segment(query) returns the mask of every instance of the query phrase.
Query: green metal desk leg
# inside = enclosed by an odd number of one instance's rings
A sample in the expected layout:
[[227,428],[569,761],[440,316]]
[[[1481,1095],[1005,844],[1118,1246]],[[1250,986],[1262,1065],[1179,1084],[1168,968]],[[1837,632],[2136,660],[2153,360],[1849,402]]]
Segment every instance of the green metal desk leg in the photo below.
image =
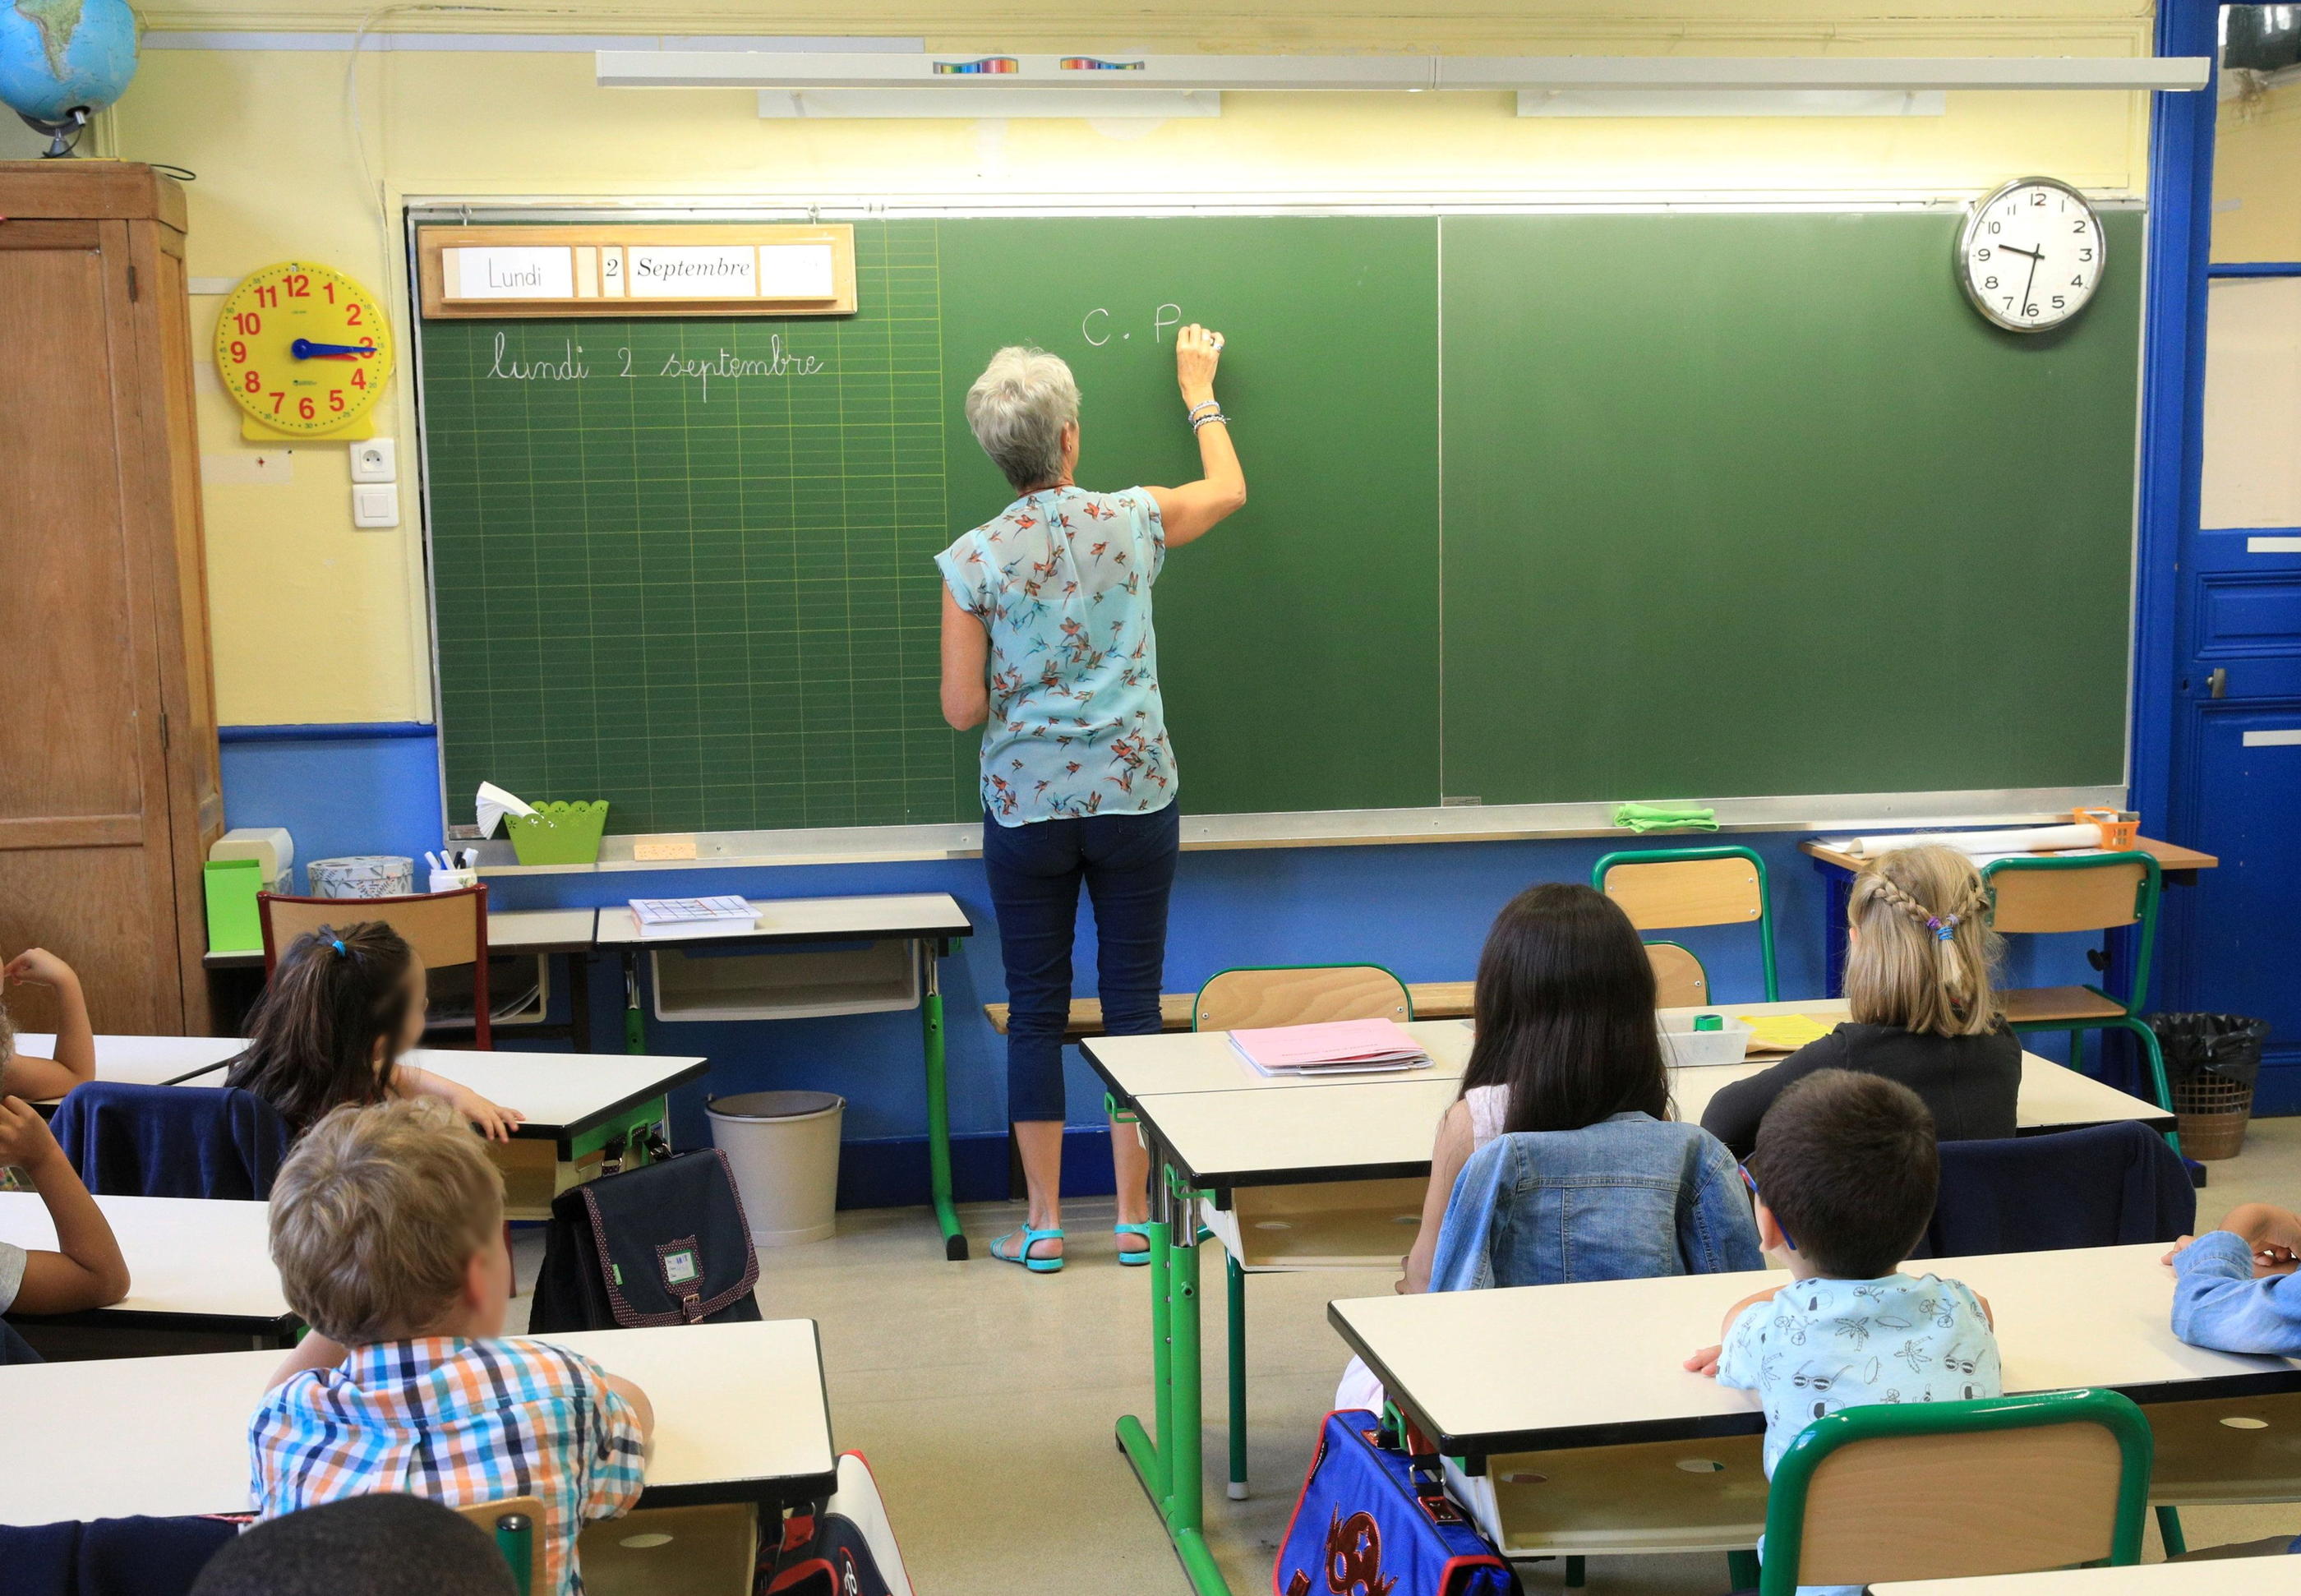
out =
[[1245,1347],[1246,1327],[1245,1279],[1240,1261],[1226,1253],[1227,1333],[1229,1458],[1228,1499],[1243,1501],[1249,1495],[1248,1475]]
[[2169,1558],[2183,1556],[2188,1550],[2184,1533],[2176,1508],[2161,1505],[2155,1509],[2160,1530],[2164,1556]]
[[623,1028],[625,1052],[631,1055],[643,1055],[647,1049],[643,1015],[640,1000],[637,954],[627,949],[622,956],[623,969],[626,1004]]
[[[1149,1231],[1153,1373],[1153,1420],[1160,1441],[1171,1433],[1170,1331],[1170,1225],[1161,1191],[1154,1188]],[[1117,1420],[1117,1440],[1164,1522],[1169,1492],[1166,1456],[1135,1416],[1128,1415]]]
[[941,939],[922,940],[919,947],[923,965],[922,1024],[924,1032],[931,1202],[945,1241],[947,1260],[964,1261],[968,1258],[968,1244],[953,1207],[943,1006],[939,988],[939,962],[945,947]]
[[1174,1194],[1187,1230],[1184,1241],[1170,1248],[1172,1431],[1159,1436],[1170,1483],[1167,1517],[1168,1533],[1187,1575],[1200,1596],[1231,1596],[1203,1536],[1202,1405],[1200,1279],[1196,1224],[1198,1193],[1177,1187]]

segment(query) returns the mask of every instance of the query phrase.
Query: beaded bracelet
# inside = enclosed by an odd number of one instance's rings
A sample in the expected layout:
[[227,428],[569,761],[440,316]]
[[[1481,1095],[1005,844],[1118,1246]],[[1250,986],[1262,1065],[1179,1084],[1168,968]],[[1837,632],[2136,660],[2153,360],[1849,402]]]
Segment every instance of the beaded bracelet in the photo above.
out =
[[1194,419],[1191,423],[1194,432],[1209,423],[1218,422],[1227,427],[1230,420],[1226,414],[1217,410],[1212,413]]
[[1195,422],[1202,412],[1219,411],[1219,403],[1216,400],[1210,399],[1191,407],[1186,414],[1186,421]]

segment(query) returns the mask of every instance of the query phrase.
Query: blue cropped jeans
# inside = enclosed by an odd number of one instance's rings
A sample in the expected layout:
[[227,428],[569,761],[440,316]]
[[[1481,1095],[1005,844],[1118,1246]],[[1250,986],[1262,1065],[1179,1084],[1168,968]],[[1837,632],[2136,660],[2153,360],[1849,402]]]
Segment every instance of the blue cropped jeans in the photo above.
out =
[[1000,933],[1008,1001],[1008,1119],[1021,1124],[1066,1119],[1061,1055],[1072,990],[1074,943],[1082,882],[1093,907],[1098,944],[1098,985],[1105,1032],[1121,1035],[1158,1033],[1161,1026],[1159,1006],[1168,906],[1179,849],[1179,804],[1147,814],[1064,817],[1008,828],[985,814],[983,856]]

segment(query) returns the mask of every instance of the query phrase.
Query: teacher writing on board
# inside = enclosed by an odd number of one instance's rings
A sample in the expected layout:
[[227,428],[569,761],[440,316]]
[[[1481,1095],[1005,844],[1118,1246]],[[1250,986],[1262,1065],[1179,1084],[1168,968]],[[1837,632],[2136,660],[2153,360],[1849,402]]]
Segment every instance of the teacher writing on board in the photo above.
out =
[[[1196,432],[1203,478],[1182,486],[1089,492],[1073,480],[1080,452],[1080,392],[1066,362],[1034,347],[1001,348],[966,395],[966,414],[976,439],[1019,496],[1000,514],[962,536],[936,559],[944,580],[941,648],[942,714],[954,729],[986,724],[981,747],[984,865],[1000,931],[1008,1000],[1008,1110],[1029,1189],[1027,1224],[992,1243],[992,1256],[1046,1274],[1063,1267],[1059,1175],[1066,1112],[1061,1056],[1071,995],[1073,946],[1081,883],[1093,905],[1103,1031],[1115,1035],[1157,1033],[1168,904],[1180,843],[1176,767],[1163,721],[1150,593],[1167,550],[1195,540],[1244,504],[1247,488],[1212,386],[1224,339],[1192,323],[1179,329],[1176,359],[1185,421]],[[1119,1258],[1129,1265],[1148,1263],[1147,1155],[1130,1128],[1113,1127]]]

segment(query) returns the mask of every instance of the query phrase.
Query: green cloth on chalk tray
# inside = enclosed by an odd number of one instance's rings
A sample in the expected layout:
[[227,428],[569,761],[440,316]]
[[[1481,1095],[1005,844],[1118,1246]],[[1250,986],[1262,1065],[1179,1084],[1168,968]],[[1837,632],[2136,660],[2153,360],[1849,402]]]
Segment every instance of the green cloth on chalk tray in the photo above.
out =
[[1715,831],[1719,829],[1713,807],[1686,803],[1675,804],[1626,803],[1616,807],[1612,823],[1641,833],[1664,830]]

